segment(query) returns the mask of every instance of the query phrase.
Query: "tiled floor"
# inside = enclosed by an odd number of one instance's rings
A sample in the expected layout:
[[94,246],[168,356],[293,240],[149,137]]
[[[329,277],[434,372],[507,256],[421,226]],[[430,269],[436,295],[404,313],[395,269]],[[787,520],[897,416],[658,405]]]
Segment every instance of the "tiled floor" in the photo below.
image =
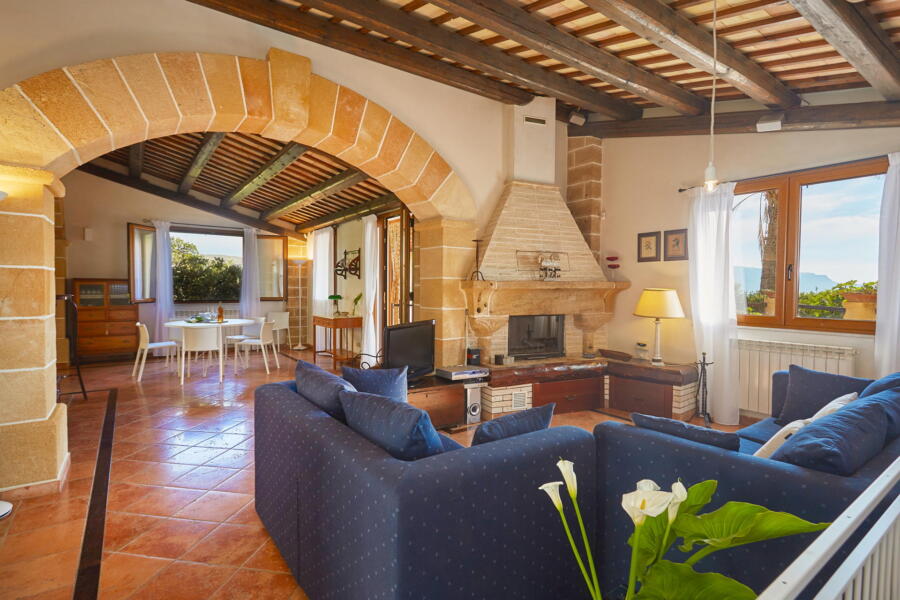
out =
[[[253,502],[253,390],[263,383],[292,378],[294,361],[286,359],[268,376],[258,358],[236,377],[229,370],[222,385],[213,371],[204,379],[198,372],[181,387],[177,378],[158,362],[148,363],[142,384],[132,381],[130,364],[84,368],[88,390],[118,389],[117,407],[99,593],[102,599],[305,599],[255,513]],[[14,514],[0,523],[0,598],[71,599],[77,570],[107,394],[94,391],[86,402],[79,396],[69,396],[69,440],[72,462],[68,482],[62,493],[14,500]],[[609,417],[592,412],[555,415],[553,425],[575,425],[589,430]],[[452,435],[468,446],[474,427]]]

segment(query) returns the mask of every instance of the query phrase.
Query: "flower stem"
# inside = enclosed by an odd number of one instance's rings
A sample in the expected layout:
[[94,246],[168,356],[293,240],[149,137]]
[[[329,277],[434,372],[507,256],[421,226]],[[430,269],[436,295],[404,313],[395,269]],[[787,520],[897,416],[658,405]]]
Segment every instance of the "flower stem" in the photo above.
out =
[[591,572],[592,579],[595,592],[595,598],[598,600],[602,600],[597,573],[588,538],[584,524],[576,498],[574,496],[572,499],[582,536],[586,554],[586,559]]
[[640,539],[643,527],[643,523],[635,525],[635,531],[633,539],[631,561],[630,566],[628,586],[626,596],[626,600],[631,600],[634,595],[637,572],[637,562]]
[[654,562],[662,560],[664,555],[668,549],[669,545],[667,543],[668,537],[671,530],[672,521],[668,521],[667,524],[664,535],[661,541],[659,551],[657,556]]
[[719,549],[711,546],[706,546],[701,549],[685,560],[684,564],[692,566],[701,559]]
[[591,582],[591,580],[586,570],[581,557],[574,540],[569,527],[562,508],[558,509],[563,525],[564,529],[571,546],[572,550],[580,569],[592,599],[597,600],[597,596]]

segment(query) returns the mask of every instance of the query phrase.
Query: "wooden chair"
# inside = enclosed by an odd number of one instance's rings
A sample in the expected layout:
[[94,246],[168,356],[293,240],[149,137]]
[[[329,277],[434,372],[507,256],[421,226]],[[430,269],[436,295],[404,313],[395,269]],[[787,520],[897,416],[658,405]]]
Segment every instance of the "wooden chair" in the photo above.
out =
[[171,358],[175,358],[170,351],[171,348],[177,350],[178,343],[174,341],[150,342],[148,330],[145,324],[139,322],[135,324],[139,333],[139,344],[132,373],[133,378],[137,372],[137,382],[141,381],[148,351],[165,348],[165,364],[167,368]]

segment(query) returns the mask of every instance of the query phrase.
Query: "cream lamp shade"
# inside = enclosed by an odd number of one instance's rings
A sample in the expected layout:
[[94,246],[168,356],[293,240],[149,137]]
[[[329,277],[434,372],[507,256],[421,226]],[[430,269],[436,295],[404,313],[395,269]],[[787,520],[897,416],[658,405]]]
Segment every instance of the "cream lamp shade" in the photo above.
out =
[[633,314],[638,317],[659,318],[682,318],[685,316],[680,302],[677,293],[675,289],[655,288],[645,288],[642,293]]

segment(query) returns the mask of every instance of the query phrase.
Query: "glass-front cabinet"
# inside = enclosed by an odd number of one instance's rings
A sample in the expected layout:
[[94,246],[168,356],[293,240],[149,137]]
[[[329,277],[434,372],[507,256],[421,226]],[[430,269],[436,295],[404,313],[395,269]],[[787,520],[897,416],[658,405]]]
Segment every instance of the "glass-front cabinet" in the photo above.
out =
[[136,350],[138,342],[136,323],[138,319],[138,305],[131,302],[128,280],[106,279],[73,279],[71,288],[77,308],[77,329],[76,352],[81,360],[107,360],[132,356]]

